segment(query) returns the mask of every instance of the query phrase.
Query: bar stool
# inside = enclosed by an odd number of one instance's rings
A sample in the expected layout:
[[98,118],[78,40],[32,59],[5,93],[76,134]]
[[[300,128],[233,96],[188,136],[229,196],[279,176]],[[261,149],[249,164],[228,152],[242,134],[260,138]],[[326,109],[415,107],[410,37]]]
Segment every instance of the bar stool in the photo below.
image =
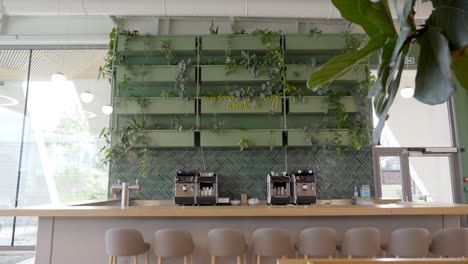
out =
[[432,238],[432,242],[430,248],[431,253],[436,256],[441,257],[468,257],[468,228],[446,228],[438,231],[433,234]]
[[105,236],[105,249],[108,256],[109,254],[109,264],[117,264],[117,257],[122,256],[126,257],[130,256],[134,256],[134,264],[138,264],[138,255],[145,253],[146,257],[146,264],[149,264],[149,253],[150,245],[145,242],[140,232],[136,230],[132,229],[124,229],[114,228],[106,231]]
[[257,264],[261,264],[261,256],[278,257],[283,257],[281,258],[286,259],[292,247],[292,240],[290,235],[287,230],[276,228],[264,228],[254,231],[252,238],[252,244],[254,253],[256,257],[256,262],[254,258],[254,262]]
[[347,258],[355,257],[359,257],[366,258],[371,257],[373,258],[380,254],[381,246],[381,235],[379,230],[375,228],[353,228],[345,232],[343,240],[342,248],[342,252],[349,257]]
[[242,264],[242,256],[244,260],[244,264],[246,264],[245,255],[247,250],[247,246],[244,235],[239,230],[226,228],[220,229],[213,229],[208,232],[208,250],[211,256],[211,264],[216,264],[216,256],[230,257],[237,256],[237,264]]
[[397,257],[410,258],[422,258],[427,256],[429,251],[429,247],[431,243],[430,233],[427,229],[421,228],[405,228],[396,230],[391,233],[388,249],[389,252]]
[[335,256],[337,243],[336,242],[336,231],[331,228],[309,228],[304,230],[299,234],[299,238],[296,247],[299,253],[304,255],[304,259],[307,259],[308,257],[317,258],[330,258]]
[[184,257],[184,264],[188,264],[188,255],[191,259],[191,264],[193,264],[193,255],[194,245],[191,233],[187,231],[178,229],[164,229],[157,231],[154,235],[154,252],[157,257],[158,255],[158,264],[162,264],[162,257]]

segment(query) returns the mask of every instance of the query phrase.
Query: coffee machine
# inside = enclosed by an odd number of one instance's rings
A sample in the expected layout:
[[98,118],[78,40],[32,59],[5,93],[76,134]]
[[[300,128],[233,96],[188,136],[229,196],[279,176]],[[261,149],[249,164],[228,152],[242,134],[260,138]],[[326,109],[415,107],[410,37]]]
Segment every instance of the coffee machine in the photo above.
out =
[[197,189],[196,183],[198,172],[192,171],[177,171],[175,179],[174,198],[175,204],[180,205],[194,205],[196,202],[195,198]]
[[216,205],[218,196],[218,192],[217,175],[213,172],[200,172],[197,177],[196,186],[197,186],[196,199],[196,204],[201,205]]
[[290,176],[285,172],[270,172],[267,176],[267,203],[271,205],[285,205],[291,203],[291,185]]
[[316,202],[316,194],[315,177],[312,170],[298,170],[292,174],[293,193],[292,198],[292,203],[300,205],[315,204]]

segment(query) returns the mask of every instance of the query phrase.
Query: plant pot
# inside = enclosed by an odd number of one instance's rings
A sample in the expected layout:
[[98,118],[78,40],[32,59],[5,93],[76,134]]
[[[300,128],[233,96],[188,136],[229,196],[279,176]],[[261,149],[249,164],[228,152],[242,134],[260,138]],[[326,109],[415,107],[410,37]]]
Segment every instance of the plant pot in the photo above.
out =
[[258,81],[261,82],[266,81],[270,79],[266,73],[261,73],[259,76],[255,77],[242,66],[236,66],[232,72],[226,75],[225,65],[203,65],[205,66],[200,66],[201,70],[201,78],[202,82],[223,82],[227,81],[248,82]]
[[[256,51],[254,50],[263,51],[268,50],[262,42],[260,37],[250,35],[246,34],[234,34],[229,36],[229,46],[232,51],[239,51],[243,50]],[[201,37],[203,51],[225,52],[226,46],[226,39],[229,35],[207,35]],[[277,38],[272,38],[271,45],[272,48],[280,48],[280,37],[275,37]]]
[[[195,114],[195,100],[188,100],[184,98],[148,98],[149,103],[144,110],[146,114]],[[114,114],[140,114],[141,108],[136,101],[130,98],[115,98],[114,101]]]
[[249,101],[246,99],[240,99],[233,96],[224,96],[202,97],[201,104],[201,114],[210,113],[237,114],[267,113],[281,113],[282,106],[281,103],[281,97],[277,95],[272,95],[264,99],[258,98],[254,98]]
[[244,131],[236,130],[222,130],[216,133],[209,131],[200,131],[200,145],[209,147],[222,146],[230,147],[235,146],[239,146],[239,142],[243,139],[249,140],[253,143],[253,147],[266,146],[282,146],[282,131],[278,130],[248,130]]
[[[160,83],[175,82],[175,78],[178,71],[178,66],[177,65],[173,66],[141,66],[117,67],[116,74],[116,82],[120,84],[127,78],[129,84],[133,83],[146,82]],[[195,66],[189,66],[186,71],[189,75],[190,81],[195,81]]]
[[[289,98],[289,113],[322,113],[326,112],[328,108],[328,104],[326,101],[327,96],[305,96],[301,98]],[[346,112],[360,112],[353,96],[344,96],[341,100],[341,102],[344,106]]]
[[117,52],[124,55],[139,55],[144,54],[148,52],[152,53],[165,54],[161,49],[162,41],[167,41],[169,45],[169,48],[177,54],[196,54],[196,36],[139,36],[127,41],[126,41],[124,36],[118,36],[117,43]]
[[[312,67],[305,65],[287,65],[286,69],[287,77],[288,81],[307,81],[309,74],[310,74],[318,69],[317,67]],[[363,71],[356,72],[351,70],[346,73],[335,80],[334,82],[358,82],[366,79],[365,72]]]
[[[308,136],[303,130],[288,130],[288,146],[311,146],[307,140]],[[313,136],[318,140],[318,145],[326,144],[328,140],[329,144],[334,137],[334,131],[329,129],[325,130],[321,130]],[[341,142],[340,146],[352,146],[352,137],[349,130],[345,129],[341,129],[337,132],[341,135]]]
[[346,45],[344,37],[340,35],[332,34],[320,34],[316,36],[300,35],[285,35],[285,48],[286,52],[295,53],[331,53],[335,53],[340,50],[344,49]]

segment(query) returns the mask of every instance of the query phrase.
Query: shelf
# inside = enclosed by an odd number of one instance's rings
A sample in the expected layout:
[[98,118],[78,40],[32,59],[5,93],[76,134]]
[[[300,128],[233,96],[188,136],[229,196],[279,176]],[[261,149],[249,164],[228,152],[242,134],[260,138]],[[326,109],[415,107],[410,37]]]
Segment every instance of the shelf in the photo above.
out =
[[[184,98],[177,98],[169,97],[171,98],[153,97],[145,97],[149,99],[149,103],[144,110],[146,114],[195,114],[195,101]],[[141,109],[135,100],[131,98],[123,98],[122,97],[114,99],[114,110],[116,114],[140,114]]]
[[[249,101],[246,99],[241,99],[231,96],[202,97],[201,104],[201,114],[210,113],[237,114],[244,114],[267,113],[281,113],[282,105],[281,101],[281,97],[277,95],[273,95],[264,99],[256,98]],[[209,101],[213,100],[214,102]]]
[[[229,46],[232,52],[244,50],[253,51],[266,51],[267,49],[259,37],[245,34],[234,34],[232,35],[211,35],[201,36],[202,50],[209,52],[224,53],[226,48],[226,38],[229,37]],[[279,36],[271,40],[272,48],[280,48],[280,38]]]
[[[328,103],[326,102],[327,96],[305,96],[301,98],[289,98],[289,113],[325,113],[328,109]],[[360,112],[353,96],[344,96],[341,100],[341,102],[344,106],[346,112]]]
[[226,75],[225,65],[204,65],[200,66],[201,70],[201,82],[223,82],[227,81],[248,82],[261,82],[265,81],[270,80],[269,76],[265,73],[260,74],[259,76],[255,77],[242,66],[236,66],[234,70],[230,74]]
[[[305,65],[286,65],[286,69],[287,77],[288,81],[307,81],[308,75],[317,70],[318,70],[318,67],[313,67]],[[358,82],[362,80],[365,80],[366,76],[364,71],[358,72],[351,70],[346,73],[340,77],[335,80],[334,83],[339,82]]]
[[[118,66],[116,72],[116,82],[120,84],[128,77],[128,84],[135,83],[145,82],[154,83],[165,83],[170,82],[174,83],[176,75],[178,71],[178,65],[163,66],[157,65],[159,66],[132,66],[126,67]],[[187,69],[188,74],[191,81],[195,81],[195,67],[191,65]]]
[[143,146],[146,147],[193,147],[195,144],[195,140],[194,131],[186,131],[164,130],[157,130],[159,131],[151,130],[146,131],[142,132],[145,136],[148,141],[148,145]]
[[164,54],[161,49],[161,45],[162,41],[168,41],[169,46],[172,51],[177,54],[183,53],[184,54],[196,54],[196,37],[194,36],[138,36],[130,40],[126,41],[124,36],[119,36],[117,43],[117,52],[124,55],[141,55],[149,53]]
[[344,37],[340,35],[330,34],[321,34],[316,36],[300,35],[285,35],[285,50],[287,54],[295,53],[298,54],[308,54],[313,53],[320,54],[327,53],[331,54],[335,54],[344,49],[346,45]]
[[221,130],[216,133],[209,131],[200,131],[200,145],[209,147],[222,146],[239,146],[239,142],[243,139],[246,139],[250,141],[254,144],[252,147],[273,146],[282,146],[282,130],[244,130],[246,131],[238,130]]
[[[308,137],[304,130],[288,130],[288,146],[310,146],[309,142],[307,141]],[[319,142],[318,144],[330,143],[334,137],[334,131],[329,129],[325,129],[317,132],[314,136]],[[352,146],[352,137],[349,130],[345,129],[341,129],[336,131],[341,135],[340,141],[341,139],[341,146]]]

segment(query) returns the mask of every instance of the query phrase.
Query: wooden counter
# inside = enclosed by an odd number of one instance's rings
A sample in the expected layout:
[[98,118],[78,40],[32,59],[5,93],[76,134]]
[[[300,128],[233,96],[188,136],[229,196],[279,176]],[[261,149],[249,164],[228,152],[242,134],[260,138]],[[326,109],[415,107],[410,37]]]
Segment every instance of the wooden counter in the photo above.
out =
[[377,259],[311,259],[307,260],[301,259],[277,260],[277,264],[349,264],[356,264],[360,263],[375,264],[386,263],[409,264],[436,264],[459,263],[468,263],[468,259],[454,258],[443,258],[445,259],[437,258],[411,259],[398,258],[381,258]]
[[[414,203],[407,203],[380,205],[322,205],[300,206],[269,206],[265,205],[261,206],[130,206],[122,209],[119,205],[109,206],[104,203],[99,203],[105,205],[81,206],[40,206],[28,208],[6,209],[0,211],[0,216],[37,216],[70,217],[273,217],[283,217],[336,216],[393,216],[444,215],[468,215],[468,205],[458,204]],[[113,199],[111,202],[117,202]]]

